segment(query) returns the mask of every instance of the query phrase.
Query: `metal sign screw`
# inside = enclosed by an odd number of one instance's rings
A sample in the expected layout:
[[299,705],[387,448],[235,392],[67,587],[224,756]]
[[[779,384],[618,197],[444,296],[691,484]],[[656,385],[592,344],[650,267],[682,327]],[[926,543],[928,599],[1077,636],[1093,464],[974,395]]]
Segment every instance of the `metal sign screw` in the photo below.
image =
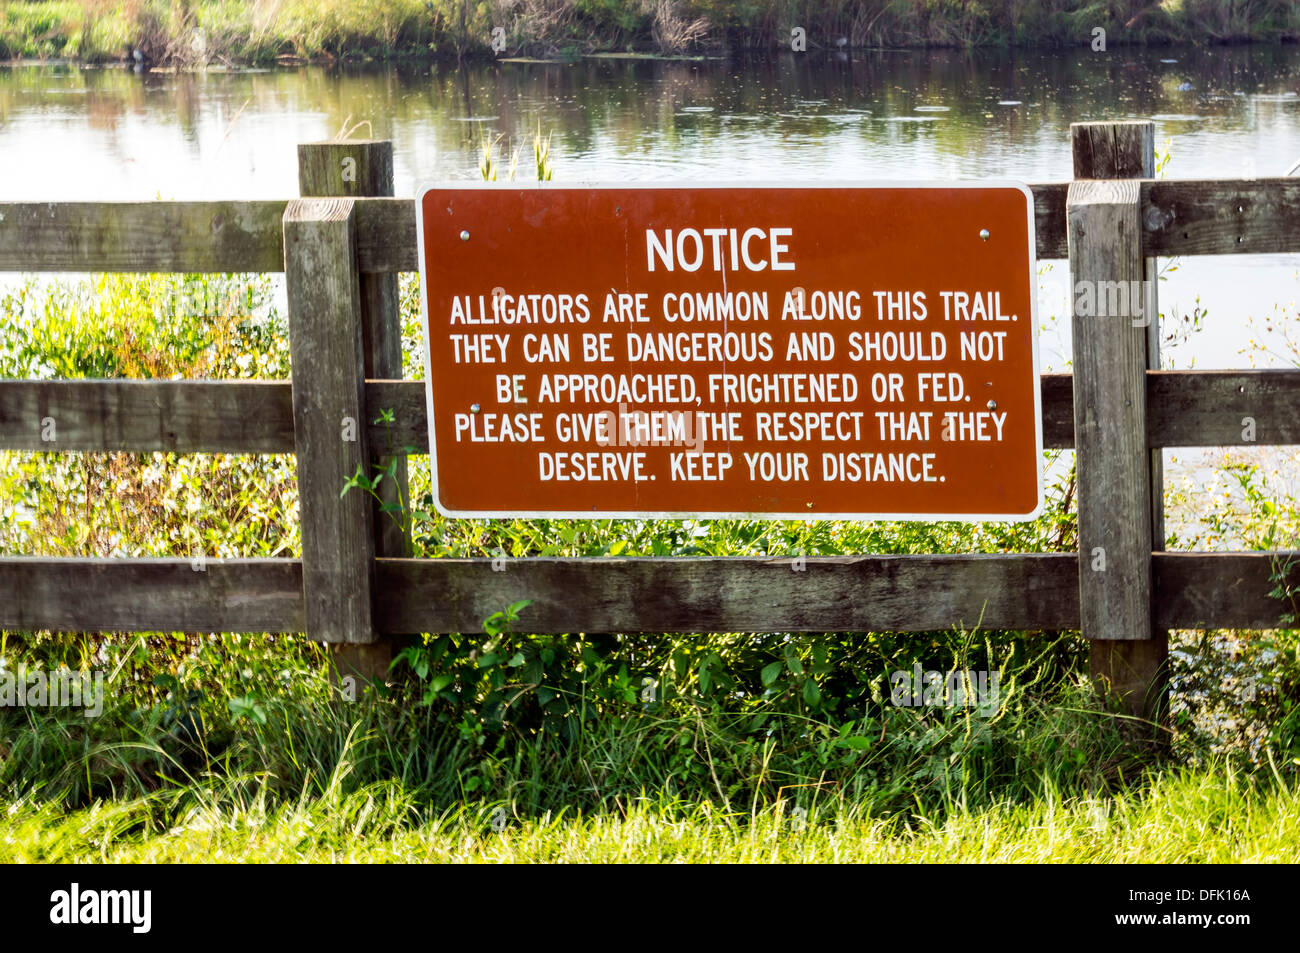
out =
[[476,414],[480,413],[481,409],[480,405],[477,403],[472,404],[470,409],[472,413]]
[[[990,237],[990,233],[988,229],[980,229],[979,236],[983,241],[987,242]],[[461,237],[467,237],[464,232]]]
[[470,233],[466,230],[462,230],[460,233],[460,239],[463,241],[468,241],[470,237]]

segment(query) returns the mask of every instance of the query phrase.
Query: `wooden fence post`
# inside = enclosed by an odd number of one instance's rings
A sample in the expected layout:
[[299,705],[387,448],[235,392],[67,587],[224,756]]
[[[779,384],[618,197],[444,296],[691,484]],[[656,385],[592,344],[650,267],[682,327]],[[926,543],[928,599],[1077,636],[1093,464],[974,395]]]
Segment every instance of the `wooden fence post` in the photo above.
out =
[[348,479],[369,463],[366,427],[354,202],[350,199],[302,199],[289,202],[282,219],[291,353],[294,432],[301,513],[305,618],[308,637],[329,643],[374,643],[377,637],[372,623],[373,533],[371,507],[367,495],[356,489],[340,495]]
[[1159,721],[1166,711],[1168,633],[1153,626],[1151,551],[1164,548],[1162,451],[1147,448],[1146,369],[1159,369],[1159,322],[1154,260],[1143,258],[1139,187],[1128,179],[1154,178],[1154,124],[1149,121],[1078,123],[1071,125],[1074,177],[1067,199],[1068,243],[1072,281],[1074,414],[1078,486],[1081,614],[1083,635],[1091,640],[1090,667],[1094,681],[1114,695],[1128,713]]
[[[304,197],[390,197],[394,195],[393,152],[390,140],[335,140],[298,145],[299,188]],[[397,275],[392,273],[360,274],[361,322],[365,378],[395,381],[403,377],[402,338]],[[406,456],[397,453],[396,479],[386,479],[379,485],[380,500],[371,499],[375,555],[401,557],[410,555],[409,512],[385,512],[380,508],[387,503],[410,506]],[[342,643],[334,646],[336,666],[340,675],[383,680],[392,661],[395,638],[383,637],[372,643]],[[371,447],[372,462],[386,467],[391,459],[385,447]],[[365,407],[366,425],[384,408]]]

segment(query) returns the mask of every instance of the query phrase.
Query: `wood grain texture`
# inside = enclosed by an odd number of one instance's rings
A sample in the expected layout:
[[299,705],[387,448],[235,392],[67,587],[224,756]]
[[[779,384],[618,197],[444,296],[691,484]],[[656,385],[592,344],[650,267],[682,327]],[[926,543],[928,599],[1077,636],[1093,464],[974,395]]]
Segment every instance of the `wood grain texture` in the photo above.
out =
[[362,272],[418,272],[415,203],[410,198],[369,198],[358,200],[357,231],[358,260]]
[[[305,196],[392,197],[394,190],[393,150],[391,140],[349,140],[303,144],[298,147],[300,193]],[[398,379],[402,377],[402,330],[398,302],[399,293],[396,271],[363,273],[359,278],[364,365],[366,378]],[[397,453],[394,476],[381,482],[378,498],[370,500],[375,554],[383,556],[408,556],[410,551],[409,494],[406,456]],[[396,641],[388,638],[369,643],[336,643],[333,647],[334,672],[341,678],[351,676],[370,681],[384,681],[388,677]],[[372,466],[386,467],[391,458],[382,452],[388,445],[384,438],[369,442]],[[376,407],[366,402],[366,422],[371,425],[377,414]]]
[[[1148,120],[1078,123],[1071,125],[1072,151],[1076,179],[1153,179],[1156,174],[1155,139],[1154,123]],[[1154,371],[1160,370],[1160,330],[1158,300],[1158,263],[1144,247],[1140,314],[1146,318],[1146,369]],[[1151,450],[1148,456],[1149,479],[1153,504],[1150,514],[1153,550],[1163,549],[1165,537],[1163,501],[1163,454],[1158,450]]]
[[[926,631],[979,624],[984,628],[1079,630],[1081,621],[1076,554],[1027,554],[806,557],[804,572],[794,572],[791,558],[611,558],[509,560],[497,570],[491,560],[378,560],[378,586],[389,595],[376,606],[376,623],[382,631],[477,631],[486,617],[519,599],[534,600],[524,611],[523,631],[536,632]],[[1289,607],[1268,595],[1279,577],[1300,588],[1300,553],[1153,553],[1157,623],[1163,628],[1276,628]]]
[[0,628],[11,630],[245,632],[302,632],[304,628],[301,565],[296,559],[211,559],[199,564],[187,559],[51,559],[3,556],[0,560]]
[[[1146,417],[1146,334],[1127,315],[1079,314],[1076,307],[1072,322],[1074,407],[1079,516],[1080,578],[1083,632],[1091,639],[1146,639],[1151,637],[1151,496]],[[1138,183],[1120,180],[1086,180],[1073,183],[1069,190],[1070,263],[1073,282],[1141,282],[1144,272],[1139,241]]]
[[0,271],[63,272],[275,272],[283,269],[281,221],[285,206],[284,201],[184,202],[56,202],[0,203]]
[[1228,180],[1162,180],[1143,183],[1142,196],[1143,248],[1147,255],[1174,256],[1237,254],[1291,253],[1300,250],[1300,179],[1293,177]]
[[[349,140],[302,144],[298,148],[300,192],[305,196],[392,196],[394,187],[393,152],[390,140]],[[360,275],[360,298],[364,371],[366,379],[399,379],[403,376],[402,329],[398,299],[397,273],[369,273]],[[371,499],[376,555],[403,556],[411,554],[408,510],[409,491],[406,456],[398,452],[390,458],[386,440],[370,443],[372,466],[387,467],[393,458],[397,459],[394,474],[379,485],[379,499]],[[370,426],[378,415],[375,407],[365,404],[365,422]],[[373,660],[376,656],[372,651],[363,657]]]
[[1286,623],[1283,616],[1300,614],[1300,604],[1272,597],[1268,594],[1281,584],[1300,593],[1300,551],[1223,553],[1180,553],[1158,552],[1153,554],[1155,622],[1159,629],[1200,629],[1233,628],[1260,630],[1295,626],[1295,622]]
[[[281,224],[285,200],[218,202],[0,202],[0,271],[97,272],[278,272],[283,270]],[[1300,252],[1300,180],[1293,177],[1249,180],[1149,180],[1141,182],[1142,249],[1146,257]],[[356,221],[358,262],[362,273],[398,273],[418,270],[414,202],[408,198],[358,198]],[[1029,186],[1034,194],[1037,256],[1041,261],[1068,257],[1065,201],[1069,183],[1042,183]]]
[[298,144],[298,178],[300,191],[304,197],[367,197],[392,196],[394,191],[392,140],[357,139],[335,140]]
[[[0,202],[0,272],[17,272],[272,273],[284,271],[282,223],[286,200],[215,202]],[[359,266],[363,272],[392,273],[417,270],[414,202],[410,199],[374,198],[358,201],[356,228]]]
[[495,572],[491,560],[379,560],[378,579],[381,591],[402,596],[384,598],[376,607],[377,626],[386,631],[477,630],[488,616],[523,598],[534,600],[524,611],[524,627],[537,632],[666,632],[835,631],[909,628],[913,630],[946,629],[954,625],[991,627],[1035,620],[1034,627],[1069,628],[1078,622],[1078,593],[1075,556],[1067,555],[857,556],[807,558],[800,572],[791,558],[716,558],[546,559],[508,560]]
[[1154,177],[1154,124],[1147,120],[1072,123],[1070,128],[1074,177],[1076,181],[1092,179],[1141,179]]
[[[1300,444],[1300,369],[1271,369],[1251,371],[1157,371],[1147,373],[1147,406],[1149,445],[1153,447],[1201,447]],[[1249,439],[1248,425],[1253,422],[1255,428],[1254,439]]]
[[314,198],[290,202],[284,216],[285,261],[293,386],[294,429],[302,529],[303,577],[307,631],[312,639],[328,642],[367,643],[376,639],[371,619],[373,558],[374,552],[371,498],[359,487],[339,496],[349,478],[369,467],[367,440],[358,270],[355,257],[354,200]]
[[1074,443],[1073,395],[1072,375],[1053,373],[1040,376],[1040,405],[1042,417],[1043,448],[1048,449],[1072,448]]
[[[1167,708],[1167,691],[1169,670],[1167,639],[1162,637],[1138,640],[1116,640],[1096,639],[1089,643],[1089,670],[1092,682],[1126,714],[1158,724]],[[1163,635],[1167,630],[1157,629]]]
[[80,451],[288,453],[294,452],[292,392],[288,381],[201,381],[91,380],[30,381],[4,380],[0,382],[0,449],[37,451]]
[[1039,261],[1068,258],[1066,202],[1069,182],[1041,184],[1030,186],[1034,197],[1036,257]]
[[[1165,718],[1168,694],[1168,632],[1154,622],[1155,609],[1149,589],[1141,594],[1149,600],[1145,610],[1152,619],[1146,639],[1128,641],[1127,633],[1110,639],[1105,631],[1094,631],[1089,665],[1093,681],[1119,701],[1128,713],[1158,722]],[[1075,179],[1152,179],[1155,175],[1154,125],[1151,121],[1072,124],[1072,152]],[[1144,247],[1146,232],[1139,232],[1132,242],[1140,250],[1124,249],[1125,268],[1133,270],[1142,281],[1137,299],[1147,326],[1139,332],[1132,328],[1124,330],[1125,342],[1141,352],[1140,368],[1148,372],[1160,369],[1160,340],[1156,261]],[[1135,526],[1133,545],[1158,551],[1164,547],[1163,476],[1163,455],[1149,446],[1144,460],[1133,458],[1131,480],[1144,478],[1148,489],[1145,516],[1146,527]],[[1080,542],[1082,599],[1089,599],[1090,565],[1082,561],[1090,551]],[[1141,393],[1139,405],[1145,412],[1150,406],[1149,393]],[[1132,593],[1135,604],[1138,600],[1140,587],[1151,584],[1143,577]],[[1089,504],[1093,510],[1106,505],[1103,498],[1093,497]],[[1126,444],[1122,453],[1131,454],[1134,450]],[[1079,276],[1072,267],[1072,276],[1077,283]],[[1128,210],[1122,213],[1127,228]]]
[[[498,572],[490,559],[377,560],[377,582],[385,597],[377,604],[376,623],[383,633],[481,631],[483,619],[519,598],[535,600],[523,613],[521,630],[531,632],[624,632],[941,630],[983,619],[983,628],[1078,630],[1077,557],[1073,554],[806,557],[804,572],[794,572],[790,558],[603,558],[511,560]],[[9,630],[301,632],[305,625],[300,561],[290,559],[208,560],[202,572],[188,559],[57,559],[0,556],[0,628]],[[1268,596],[1280,578],[1300,588],[1300,552],[1272,553],[1157,553],[1153,556],[1156,623],[1161,627],[1187,629],[1239,628],[1249,630],[1278,628],[1284,613],[1298,609]]]
[[395,419],[392,425],[374,425],[371,429],[371,439],[375,447],[384,448],[390,445],[396,449],[413,446],[415,454],[429,453],[429,434],[425,383],[420,381],[373,380],[367,382],[367,402],[372,411],[372,419],[382,410],[392,411]]

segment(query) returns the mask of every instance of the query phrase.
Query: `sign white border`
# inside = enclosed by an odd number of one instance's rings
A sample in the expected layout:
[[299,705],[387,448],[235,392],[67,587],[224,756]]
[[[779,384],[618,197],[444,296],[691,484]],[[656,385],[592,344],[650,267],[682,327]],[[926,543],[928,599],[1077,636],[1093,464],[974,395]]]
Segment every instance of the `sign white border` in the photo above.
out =
[[[428,422],[432,496],[436,510],[444,517],[482,519],[724,519],[829,521],[988,522],[1028,522],[1040,517],[1044,504],[1044,479],[1042,436],[1041,377],[1039,358],[1039,310],[1037,295],[1035,212],[1033,193],[1025,183],[1007,180],[911,181],[883,180],[864,183],[838,181],[810,183],[798,180],[770,182],[713,182],[698,184],[659,180],[646,182],[501,182],[433,180],[418,184],[415,200],[420,312]],[[1035,434],[1034,462],[1037,496],[1035,508],[1027,514],[931,514],[798,512],[794,513],[671,511],[662,512],[594,510],[586,511],[507,511],[453,510],[442,505],[439,495],[429,317],[427,307],[429,289],[424,246],[424,199],[430,190],[493,190],[584,191],[600,189],[805,189],[830,190],[901,189],[963,189],[1017,189],[1026,199],[1030,290],[1033,390]]]

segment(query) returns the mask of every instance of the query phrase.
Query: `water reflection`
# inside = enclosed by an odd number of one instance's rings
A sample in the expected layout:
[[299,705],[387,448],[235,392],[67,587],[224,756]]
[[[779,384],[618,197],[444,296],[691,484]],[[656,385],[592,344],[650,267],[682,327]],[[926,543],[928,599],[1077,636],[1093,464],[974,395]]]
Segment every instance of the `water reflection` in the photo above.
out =
[[[1160,138],[1174,137],[1177,175],[1202,175],[1281,174],[1300,153],[1297,125],[1300,54],[1286,46],[1206,50],[1027,53],[880,52],[841,58],[790,55],[758,60],[682,62],[592,59],[569,64],[487,63],[466,70],[430,67],[365,73],[317,69],[159,74],[69,66],[19,67],[0,70],[0,154],[12,183],[31,196],[74,197],[224,196],[292,193],[294,143],[334,135],[346,123],[368,120],[373,135],[395,139],[399,191],[408,192],[424,177],[460,178],[476,175],[477,147],[485,135],[522,143],[538,128],[551,133],[559,173],[566,178],[678,178],[758,174],[782,178],[811,175],[841,178],[1007,175],[1028,180],[1068,177],[1068,123],[1097,118],[1148,117],[1158,120]],[[74,157],[79,176],[69,166],[51,153]]]

